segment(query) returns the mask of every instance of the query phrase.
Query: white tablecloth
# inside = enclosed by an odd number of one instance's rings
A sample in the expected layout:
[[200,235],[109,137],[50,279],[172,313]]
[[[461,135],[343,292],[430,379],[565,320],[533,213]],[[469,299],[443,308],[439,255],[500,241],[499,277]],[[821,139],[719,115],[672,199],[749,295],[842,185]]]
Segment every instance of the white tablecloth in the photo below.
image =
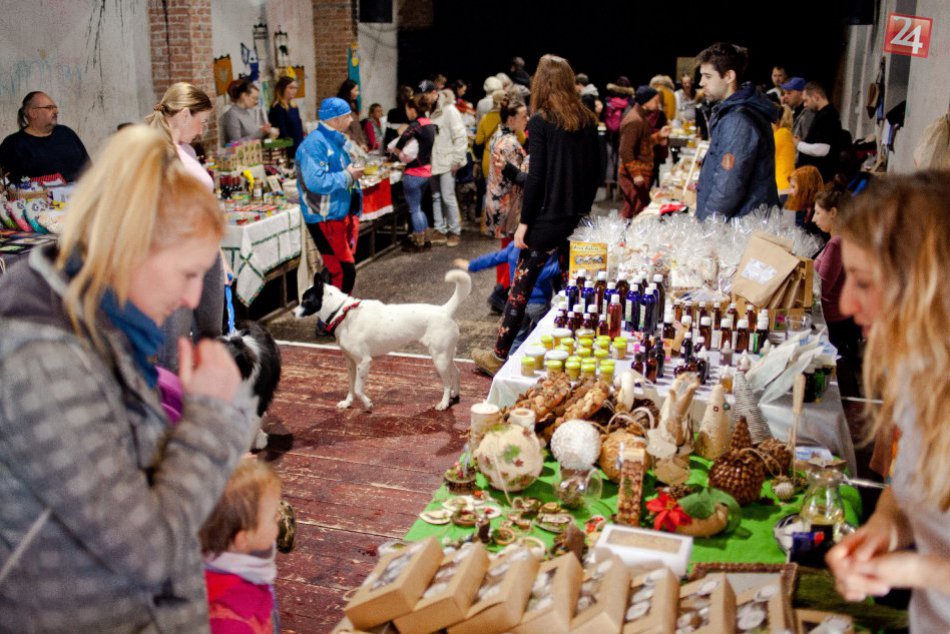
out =
[[[833,382],[824,393],[820,402],[806,403],[798,433],[798,446],[815,445],[825,447],[846,461],[852,474],[857,473],[853,443],[845,417],[837,385]],[[515,403],[518,396],[534,384],[545,373],[537,372],[534,378],[521,375],[521,360],[527,347],[540,344],[540,336],[553,332],[555,311],[551,310],[540,322],[519,349],[512,354],[493,379],[488,398],[489,402],[504,407]],[[790,394],[770,403],[759,406],[775,437],[781,440],[787,440],[792,423],[791,398]],[[707,383],[696,392],[691,412],[694,423],[698,425],[702,417],[712,385],[718,384],[718,354],[714,352],[711,356],[712,367]],[[665,367],[664,378],[658,380],[656,386],[658,392],[663,398],[669,390],[673,378],[672,367]],[[632,359],[632,342],[631,353],[626,360],[616,360],[615,373],[616,378],[631,367]],[[727,397],[731,404],[732,396]]]
[[228,264],[236,277],[236,296],[246,305],[250,305],[263,287],[267,273],[273,269],[301,254],[300,206],[293,206],[271,216],[249,224],[241,225],[229,225],[222,241],[222,248]]

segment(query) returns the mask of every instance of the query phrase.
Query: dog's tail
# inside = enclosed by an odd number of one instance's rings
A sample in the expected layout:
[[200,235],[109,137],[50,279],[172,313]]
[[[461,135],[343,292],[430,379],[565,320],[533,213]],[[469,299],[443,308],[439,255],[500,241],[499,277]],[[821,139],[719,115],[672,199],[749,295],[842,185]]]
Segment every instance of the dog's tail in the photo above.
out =
[[449,316],[453,316],[461,303],[470,293],[472,285],[471,279],[468,273],[459,269],[452,269],[445,274],[445,282],[452,282],[456,285],[454,293],[451,297],[443,306],[446,312]]

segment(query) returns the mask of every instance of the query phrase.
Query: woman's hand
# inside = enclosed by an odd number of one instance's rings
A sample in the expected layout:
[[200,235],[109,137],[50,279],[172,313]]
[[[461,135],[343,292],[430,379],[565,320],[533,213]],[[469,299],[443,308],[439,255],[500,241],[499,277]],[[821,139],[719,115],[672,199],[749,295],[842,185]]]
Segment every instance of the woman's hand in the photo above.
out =
[[500,170],[504,169],[507,163],[506,159],[500,155],[493,156],[493,162],[496,168]]
[[178,342],[179,360],[179,375],[185,394],[208,396],[228,402],[233,401],[241,382],[241,376],[236,364],[224,345],[217,341],[203,338],[195,347],[187,338],[181,337]]
[[521,249],[525,249],[529,248],[525,241],[525,236],[528,229],[528,225],[520,222],[514,235],[514,243],[517,248]]
[[890,589],[877,575],[877,568],[867,566],[870,562],[880,558],[897,546],[897,526],[886,516],[875,513],[867,524],[845,538],[826,554],[826,561],[830,569],[835,576],[837,590],[848,601],[861,601],[869,595],[886,594]]

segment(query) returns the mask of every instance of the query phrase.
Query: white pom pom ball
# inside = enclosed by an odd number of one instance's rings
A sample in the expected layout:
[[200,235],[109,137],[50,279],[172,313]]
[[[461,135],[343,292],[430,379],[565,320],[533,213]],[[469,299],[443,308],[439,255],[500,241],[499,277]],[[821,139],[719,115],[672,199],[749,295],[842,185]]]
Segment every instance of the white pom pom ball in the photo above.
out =
[[587,470],[593,467],[599,457],[601,445],[601,439],[599,431],[588,421],[574,419],[565,422],[556,429],[552,437],[550,445],[553,454],[563,468],[583,470]]

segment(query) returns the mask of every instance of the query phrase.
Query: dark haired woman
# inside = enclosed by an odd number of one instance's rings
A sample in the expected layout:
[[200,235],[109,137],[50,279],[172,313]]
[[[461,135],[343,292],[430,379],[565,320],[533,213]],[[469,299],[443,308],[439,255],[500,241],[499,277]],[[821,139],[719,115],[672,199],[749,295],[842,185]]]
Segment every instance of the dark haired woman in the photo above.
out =
[[412,106],[411,102],[413,95],[413,91],[412,87],[405,85],[401,85],[398,90],[396,99],[397,105],[388,111],[386,118],[386,127],[383,140],[382,147],[386,149],[394,139],[398,138],[413,119],[410,113]]
[[288,154],[289,158],[295,156],[296,151],[305,136],[299,110],[293,102],[299,88],[299,84],[293,77],[283,76],[278,79],[274,89],[274,99],[268,114],[268,120],[273,127],[279,129],[281,137],[291,139],[293,145]]
[[410,210],[410,219],[412,230],[406,250],[420,251],[432,244],[425,241],[429,222],[421,206],[425,189],[432,175],[432,150],[436,134],[436,127],[427,117],[430,105],[425,94],[418,94],[412,100],[416,116],[396,142],[395,149],[399,158],[406,166],[402,182],[405,197]]
[[232,107],[221,117],[221,142],[223,146],[234,141],[245,140],[262,139],[269,136],[275,138],[279,132],[264,117],[263,112],[259,105],[260,92],[257,86],[245,77],[231,82],[228,88],[228,94],[232,102]]
[[358,105],[358,99],[360,92],[359,84],[350,79],[346,79],[341,85],[338,91],[337,98],[343,99],[350,105],[353,117],[350,125],[346,132],[346,134],[352,141],[360,146],[364,151],[368,151],[368,143],[360,123],[360,113]]
[[471,354],[480,370],[492,375],[503,365],[522,321],[526,305],[537,278],[552,253],[558,253],[563,283],[568,273],[568,239],[582,216],[589,214],[603,170],[601,163],[596,117],[582,103],[575,89],[575,74],[565,59],[550,54],[541,58],[532,81],[531,106],[534,113],[527,124],[531,153],[531,165],[526,182],[520,222],[514,236],[514,245],[522,250],[493,351],[476,348]]

